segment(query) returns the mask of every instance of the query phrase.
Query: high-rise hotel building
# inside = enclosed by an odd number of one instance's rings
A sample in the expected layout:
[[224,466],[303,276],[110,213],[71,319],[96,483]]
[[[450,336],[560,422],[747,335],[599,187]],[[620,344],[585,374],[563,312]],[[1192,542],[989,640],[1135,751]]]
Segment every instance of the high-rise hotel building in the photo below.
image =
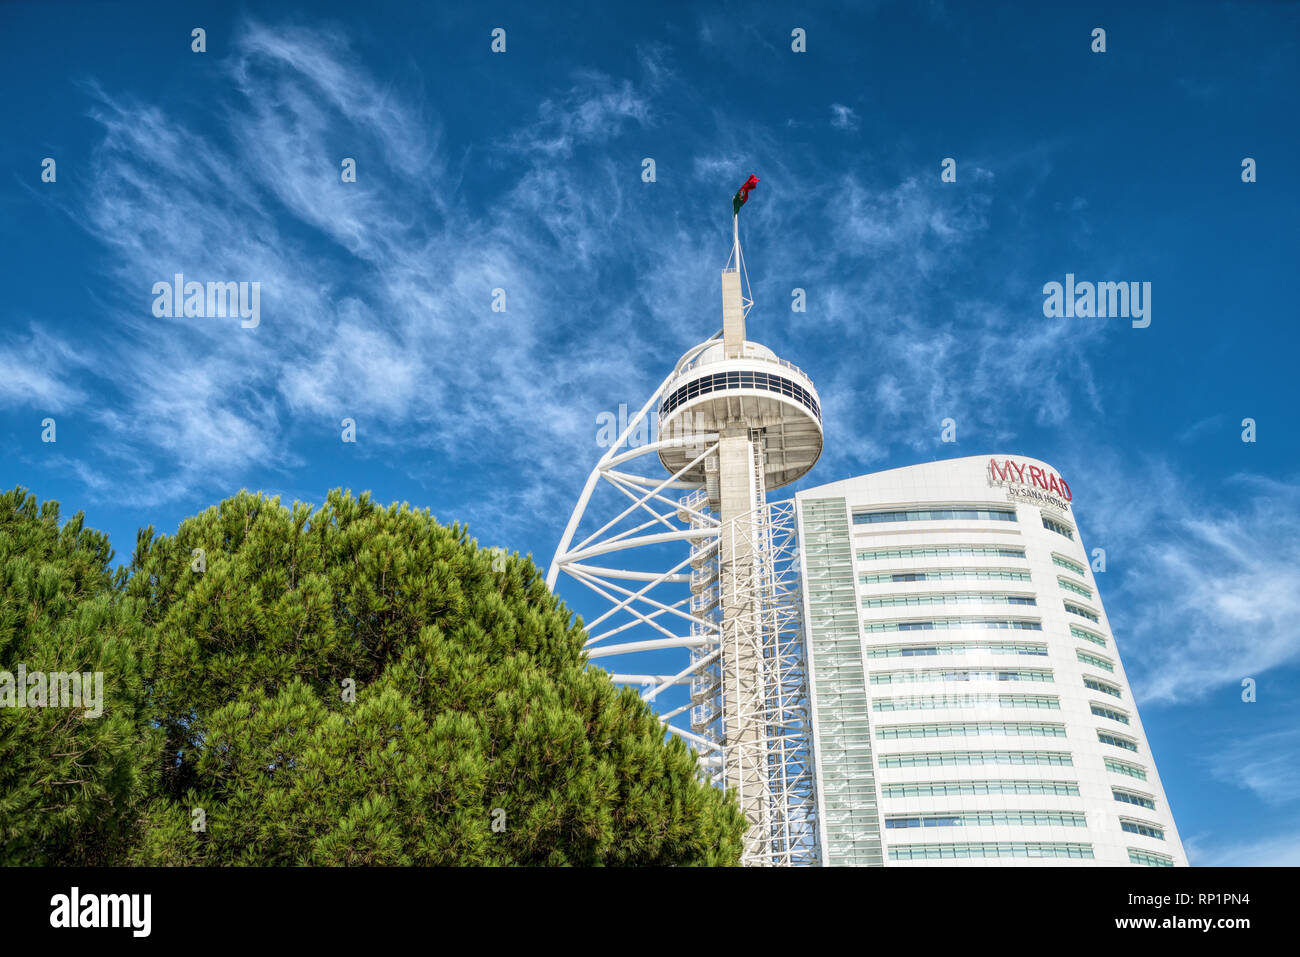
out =
[[797,494],[821,859],[825,865],[1183,865],[1187,862],[1073,513],[1073,492],[1050,465],[1022,456],[994,455],[933,462],[835,482]]

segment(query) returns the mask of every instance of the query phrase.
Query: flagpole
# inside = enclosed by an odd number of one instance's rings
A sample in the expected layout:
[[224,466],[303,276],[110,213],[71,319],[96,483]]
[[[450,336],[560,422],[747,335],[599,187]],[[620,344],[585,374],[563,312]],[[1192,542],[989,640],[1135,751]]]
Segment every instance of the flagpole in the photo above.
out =
[[742,254],[739,240],[738,225],[738,214],[733,211],[733,247],[728,262],[729,266],[734,259],[734,265],[737,272],[742,271]]

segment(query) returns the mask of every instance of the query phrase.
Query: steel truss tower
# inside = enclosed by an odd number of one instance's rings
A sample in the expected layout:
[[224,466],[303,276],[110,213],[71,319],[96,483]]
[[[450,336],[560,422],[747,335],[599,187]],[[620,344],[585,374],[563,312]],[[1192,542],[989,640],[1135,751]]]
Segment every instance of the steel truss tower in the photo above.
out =
[[808,375],[746,336],[746,317],[753,301],[741,292],[745,268],[734,218],[733,249],[722,275],[723,330],[689,350],[598,461],[569,520],[547,575],[550,587],[562,571],[598,595],[602,610],[587,623],[589,660],[621,658],[646,671],[611,675],[616,682],[640,687],[643,700],[655,703],[666,726],[698,749],[703,770],[712,782],[734,792],[749,823],[741,862],[750,865],[810,865],[818,862],[815,795],[793,501],[768,502],[768,491],[787,485],[808,472],[820,456],[823,440],[819,398]]

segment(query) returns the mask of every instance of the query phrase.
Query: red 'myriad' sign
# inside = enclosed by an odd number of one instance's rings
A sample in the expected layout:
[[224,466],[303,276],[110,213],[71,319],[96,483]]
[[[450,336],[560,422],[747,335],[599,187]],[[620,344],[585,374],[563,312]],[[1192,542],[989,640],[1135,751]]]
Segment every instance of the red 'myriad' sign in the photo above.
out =
[[989,465],[991,481],[1008,481],[1029,486],[1035,486],[1045,491],[1058,495],[1067,502],[1072,500],[1072,495],[1069,487],[1065,480],[1049,470],[1006,459],[1000,468],[995,459],[991,459]]

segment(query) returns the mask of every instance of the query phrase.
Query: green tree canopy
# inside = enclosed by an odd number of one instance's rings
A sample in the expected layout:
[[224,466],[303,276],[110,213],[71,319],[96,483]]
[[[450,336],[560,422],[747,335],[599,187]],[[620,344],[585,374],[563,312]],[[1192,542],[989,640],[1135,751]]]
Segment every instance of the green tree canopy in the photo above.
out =
[[[661,723],[633,691],[613,687],[605,673],[585,667],[583,628],[550,592],[532,561],[480,549],[459,526],[442,527],[427,513],[334,491],[320,510],[243,492],[182,523],[174,537],[141,532],[123,595],[149,633],[148,707],[162,735],[158,796],[148,809],[134,859],[142,863],[257,864],[732,864],[739,858],[743,819],[733,801],[699,779],[694,754],[677,738],[665,740]],[[193,829],[200,808],[206,829]]]
[[[131,844],[140,806],[146,795],[159,744],[146,713],[141,664],[146,641],[137,605],[121,591],[125,576],[111,573],[112,551],[104,534],[86,528],[80,511],[60,526],[59,505],[48,501],[41,505],[21,487],[0,494],[0,668],[15,685],[20,666],[28,673],[102,673],[102,715],[92,716],[85,707],[17,707],[12,699],[0,706],[0,864],[98,864],[120,860]],[[10,685],[8,689],[22,695],[27,689]]]

